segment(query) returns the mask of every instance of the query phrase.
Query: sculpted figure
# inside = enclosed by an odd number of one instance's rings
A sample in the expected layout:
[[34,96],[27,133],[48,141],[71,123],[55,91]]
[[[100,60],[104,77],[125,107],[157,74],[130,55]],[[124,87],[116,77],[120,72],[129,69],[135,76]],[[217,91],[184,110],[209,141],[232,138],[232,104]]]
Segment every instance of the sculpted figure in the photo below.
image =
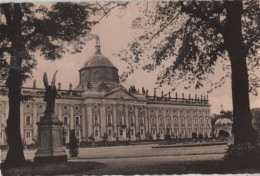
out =
[[53,114],[54,112],[55,105],[55,101],[56,97],[58,100],[61,96],[58,94],[55,84],[56,79],[56,75],[58,71],[59,70],[57,70],[54,75],[50,86],[48,83],[48,80],[46,72],[44,73],[43,80],[46,91],[45,92],[44,100],[47,104],[46,109],[44,113],[46,114],[44,115],[49,114]]

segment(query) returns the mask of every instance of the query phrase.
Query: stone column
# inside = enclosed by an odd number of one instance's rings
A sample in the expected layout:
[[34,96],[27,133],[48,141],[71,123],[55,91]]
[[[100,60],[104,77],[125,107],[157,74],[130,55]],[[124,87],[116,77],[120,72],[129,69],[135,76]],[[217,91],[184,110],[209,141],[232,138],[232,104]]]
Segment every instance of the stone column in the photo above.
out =
[[92,104],[88,104],[86,105],[87,109],[87,134],[89,138],[93,132],[93,125],[92,121],[93,123],[92,110]]
[[106,120],[107,116],[106,118],[105,108],[105,104],[100,104],[100,120],[101,130],[100,134],[101,132],[100,136],[102,137],[103,136],[106,131],[107,133],[106,128],[106,122],[107,118]]
[[73,113],[74,109],[72,104],[69,105],[70,121],[70,128],[71,130],[74,129],[74,119],[75,121],[74,116],[74,111]]
[[149,121],[148,116],[148,107],[144,107],[144,118],[145,132],[145,136],[148,131],[149,133],[149,124],[148,121],[149,123],[148,119]]
[[136,106],[135,107],[135,111],[134,109],[135,113],[135,136],[139,131],[140,133],[139,123],[139,119],[138,108],[140,107]]
[[33,140],[36,136],[37,139],[37,123],[36,125],[37,121],[37,114],[38,116],[37,111],[37,103],[35,102],[34,101],[32,107],[33,105],[33,115],[32,119],[33,131],[32,138]]
[[[113,124],[114,130],[113,131],[114,133],[118,133],[117,127],[117,120],[116,107],[117,109],[116,104],[113,104]],[[120,134],[118,134],[118,135],[119,135]]]
[[159,121],[158,110],[159,109],[155,108],[155,112],[156,122],[156,136],[159,131]]
[[126,118],[125,116],[126,121],[125,124],[128,131],[129,126],[130,128],[129,121],[129,114],[128,109],[129,111],[128,106],[129,105],[125,104],[125,114]]

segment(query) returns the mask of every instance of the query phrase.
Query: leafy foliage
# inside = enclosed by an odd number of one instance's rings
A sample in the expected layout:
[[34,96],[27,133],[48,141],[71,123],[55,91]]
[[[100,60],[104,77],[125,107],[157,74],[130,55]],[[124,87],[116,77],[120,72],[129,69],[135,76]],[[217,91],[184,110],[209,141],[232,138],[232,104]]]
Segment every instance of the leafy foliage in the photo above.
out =
[[259,167],[260,157],[260,150],[259,146],[253,146],[250,144],[246,144],[248,145],[241,145],[237,146],[231,145],[229,146],[224,157],[224,160],[227,166],[242,168],[255,167]]
[[[4,3],[0,5],[0,49],[1,76],[5,78],[8,70],[10,66],[20,71],[23,76],[23,80],[28,78],[32,70],[37,64],[35,54],[39,54],[48,60],[60,59],[65,52],[74,53],[80,52],[87,41],[95,36],[90,34],[91,28],[97,23],[114,8],[126,5],[126,3],[64,3],[58,2],[60,3],[20,3]],[[18,63],[22,61],[22,65]],[[7,70],[3,71],[5,67]]]
[[[225,30],[226,20],[226,6],[225,2],[219,1],[212,1],[208,2],[202,1],[197,1],[175,2],[171,1],[169,2],[159,2],[139,3],[140,11],[141,15],[132,21],[132,26],[136,33],[135,39],[130,43],[128,48],[119,52],[118,55],[122,60],[129,64],[128,70],[122,74],[121,79],[124,82],[128,76],[133,73],[135,69],[141,67],[145,70],[152,71],[159,67],[163,68],[158,76],[157,83],[159,86],[166,85],[171,85],[173,90],[181,84],[187,89],[193,85],[197,88],[203,87],[205,83],[211,86],[209,92],[225,83],[226,78],[231,77],[231,69],[227,49],[227,42],[224,41],[224,36],[229,34]],[[243,30],[244,53],[247,57],[247,62],[250,81],[250,91],[256,95],[256,90],[259,86],[259,57],[258,53],[259,49],[260,30],[259,23],[260,16],[259,1],[243,1],[242,31]],[[212,76],[217,69],[216,65],[221,65],[224,74],[219,75],[219,80]]]

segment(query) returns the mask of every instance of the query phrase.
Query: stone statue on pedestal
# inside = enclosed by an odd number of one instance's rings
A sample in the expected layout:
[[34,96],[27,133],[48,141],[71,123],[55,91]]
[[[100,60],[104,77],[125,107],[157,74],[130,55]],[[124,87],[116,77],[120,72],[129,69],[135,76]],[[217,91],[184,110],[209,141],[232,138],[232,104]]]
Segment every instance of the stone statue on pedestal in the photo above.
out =
[[44,113],[45,115],[49,114],[53,114],[54,112],[55,105],[55,101],[56,97],[58,99],[62,97],[58,94],[55,84],[56,79],[56,75],[58,71],[59,70],[57,70],[54,75],[52,80],[51,85],[48,85],[48,80],[46,72],[44,74],[43,80],[46,91],[44,96],[44,100],[47,104],[46,109]]
[[48,74],[44,73],[43,80],[46,90],[44,97],[44,100],[47,104],[46,109],[44,113],[44,117],[42,118],[41,118],[40,122],[37,122],[38,128],[38,134],[40,145],[40,146],[35,155],[34,161],[36,162],[43,163],[58,162],[62,162],[67,161],[67,157],[66,152],[63,147],[63,141],[62,137],[63,132],[62,127],[63,122],[62,122],[58,119],[58,115],[54,113],[55,105],[55,99],[57,98],[61,98],[61,97],[56,89],[55,83],[57,71],[56,71],[54,75],[50,86],[48,83],[47,75]]

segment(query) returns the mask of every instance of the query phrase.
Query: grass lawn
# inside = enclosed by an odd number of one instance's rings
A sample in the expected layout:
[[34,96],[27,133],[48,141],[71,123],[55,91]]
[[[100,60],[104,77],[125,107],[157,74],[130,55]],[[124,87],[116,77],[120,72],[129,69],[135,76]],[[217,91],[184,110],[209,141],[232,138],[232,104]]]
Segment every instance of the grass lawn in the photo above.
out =
[[2,167],[1,169],[2,175],[65,175],[78,173],[85,172],[95,169],[101,168],[105,166],[106,165],[102,163],[92,162],[70,162],[60,163],[40,164],[36,164],[32,162],[27,162],[26,165],[20,168],[10,168],[2,170]]

